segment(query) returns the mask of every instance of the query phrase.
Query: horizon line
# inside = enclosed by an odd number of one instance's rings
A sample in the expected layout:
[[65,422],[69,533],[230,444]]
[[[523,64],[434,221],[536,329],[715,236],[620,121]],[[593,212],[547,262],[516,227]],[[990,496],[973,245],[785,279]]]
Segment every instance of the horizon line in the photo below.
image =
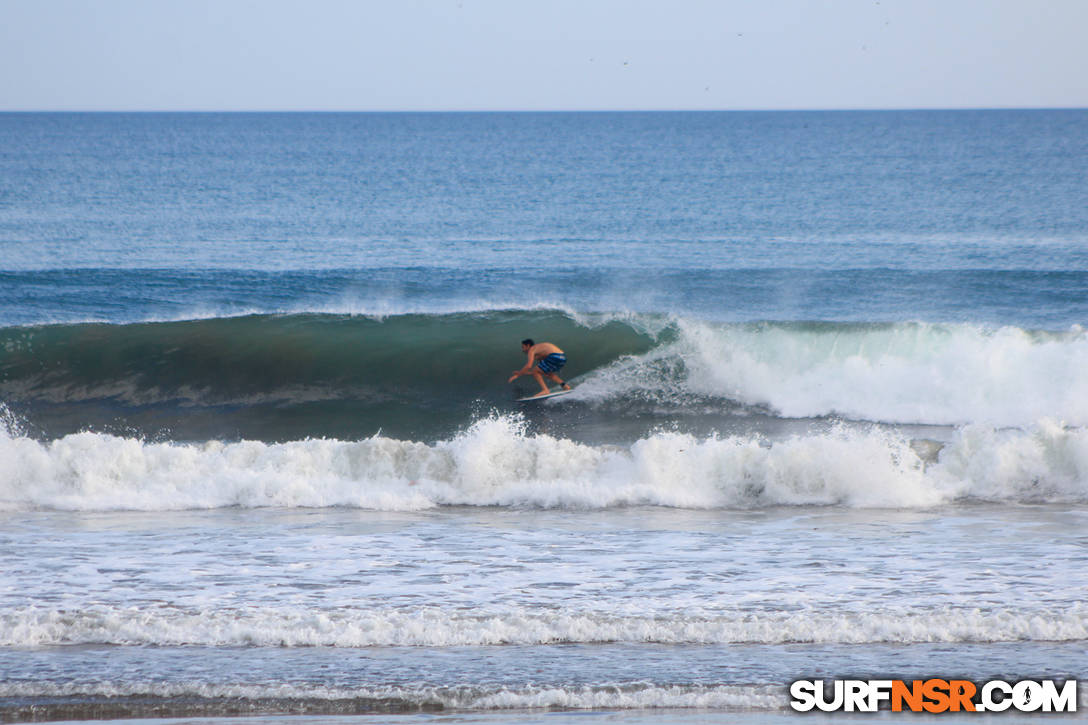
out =
[[804,107],[700,108],[635,108],[597,109],[589,108],[519,109],[515,108],[447,109],[324,109],[320,108],[306,109],[258,108],[247,109],[183,108],[102,108],[36,108],[0,109],[0,114],[95,113],[150,113],[182,113],[205,114],[219,113],[290,114],[294,113],[329,114],[521,114],[626,113],[716,113],[827,112],[921,112],[944,111],[1079,111],[1088,110],[1088,106],[920,106],[916,107]]

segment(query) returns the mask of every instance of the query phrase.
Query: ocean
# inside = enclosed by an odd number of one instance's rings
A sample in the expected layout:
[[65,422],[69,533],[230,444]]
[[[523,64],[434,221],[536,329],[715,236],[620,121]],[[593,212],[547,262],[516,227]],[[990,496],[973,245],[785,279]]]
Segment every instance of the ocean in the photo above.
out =
[[[814,719],[791,710],[790,683],[806,679],[1081,680],[1088,674],[1088,110],[845,112],[292,114],[0,113],[0,721],[112,719],[316,723],[788,723]],[[530,378],[506,379],[526,362],[519,341],[528,337],[562,347],[574,393],[551,401],[516,403],[537,388]],[[988,716],[953,712],[941,721],[986,722]],[[1055,719],[1038,711],[1011,716],[1022,722]],[[885,710],[878,721],[919,719]]]

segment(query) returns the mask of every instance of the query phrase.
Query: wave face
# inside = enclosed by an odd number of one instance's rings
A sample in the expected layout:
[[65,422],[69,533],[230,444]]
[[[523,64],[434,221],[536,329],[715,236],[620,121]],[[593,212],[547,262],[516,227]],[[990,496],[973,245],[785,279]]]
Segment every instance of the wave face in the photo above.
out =
[[358,441],[310,440],[273,444],[257,442],[155,443],[94,433],[75,434],[47,443],[10,435],[0,436],[0,508],[10,510],[163,510],[272,507],[348,507],[392,511],[412,511],[452,505],[553,508],[578,510],[647,505],[697,509],[748,508],[788,505],[835,505],[860,508],[924,508],[960,501],[1005,501],[1031,503],[1088,501],[1088,431],[1045,422],[1028,430],[996,430],[978,425],[961,428],[936,456],[900,434],[883,430],[843,428],[770,442],[757,436],[698,438],[689,434],[658,433],[627,446],[585,444],[526,431],[525,421],[507,417],[483,419],[455,438],[430,445],[378,436]]
[[86,428],[117,429],[189,439],[238,437],[283,440],[320,436],[356,437],[384,430],[405,436],[430,437],[451,432],[471,418],[472,413],[517,398],[505,383],[511,372],[525,363],[519,341],[531,334],[540,340],[555,339],[578,353],[577,370],[586,371],[652,347],[648,335],[620,322],[581,323],[558,311],[524,312],[513,311],[433,315],[402,315],[387,319],[341,315],[264,315],[177,322],[120,325],[84,324],[3,329],[0,334],[0,397],[51,436]]
[[584,315],[556,310],[510,310],[439,314],[409,314],[382,318],[323,314],[267,315],[161,323],[52,325],[0,329],[0,398],[42,439],[88,429],[172,440],[247,439],[282,441],[316,437],[355,439],[380,432],[404,439],[434,441],[447,439],[492,410],[509,410],[513,399],[536,389],[527,377],[510,387],[504,380],[524,362],[518,343],[525,336],[561,343],[571,361],[563,373],[579,383],[560,415],[552,417],[548,431],[578,438],[581,429],[627,428],[626,442],[649,434],[655,426],[687,423],[696,431],[728,430],[740,420],[835,418],[896,424],[1026,426],[1046,417],[1088,426],[1088,334],[1078,327],[1062,332],[925,323],[719,323],[646,315]]

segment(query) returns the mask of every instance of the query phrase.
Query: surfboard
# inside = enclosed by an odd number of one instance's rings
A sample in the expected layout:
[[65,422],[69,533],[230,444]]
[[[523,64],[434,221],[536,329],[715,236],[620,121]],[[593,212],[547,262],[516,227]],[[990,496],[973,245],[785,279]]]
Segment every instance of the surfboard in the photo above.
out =
[[565,395],[574,392],[573,388],[569,390],[560,390],[543,395],[525,397],[517,399],[516,402],[528,402],[547,399]]

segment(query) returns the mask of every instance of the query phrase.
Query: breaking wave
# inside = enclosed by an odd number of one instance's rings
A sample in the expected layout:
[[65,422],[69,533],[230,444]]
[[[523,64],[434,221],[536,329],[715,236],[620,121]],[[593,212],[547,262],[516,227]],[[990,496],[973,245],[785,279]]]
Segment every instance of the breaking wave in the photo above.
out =
[[353,507],[378,510],[412,511],[452,505],[592,509],[643,505],[701,509],[807,505],[894,508],[931,507],[960,501],[1077,502],[1088,500],[1088,430],[1043,421],[1027,430],[999,430],[977,424],[959,429],[946,445],[914,440],[887,429],[846,427],[771,441],[758,436],[704,437],[662,431],[628,445],[592,445],[526,431],[525,420],[515,416],[494,416],[480,420],[454,438],[430,444],[376,436],[358,441],[304,440],[278,444],[256,442],[157,443],[87,431],[44,443],[16,434],[0,434],[0,508],[10,510],[173,510],[233,507]]
[[580,388],[564,402],[572,420],[611,422],[701,416],[711,421],[755,414],[786,419],[835,418],[896,424],[1026,426],[1046,417],[1079,426],[1088,425],[1088,333],[1079,327],[1062,332],[925,323],[718,323],[650,315],[595,315],[536,309],[364,317],[324,314],[261,315],[162,323],[49,325],[0,329],[0,399],[50,438],[89,428],[178,440],[241,439],[281,441],[313,437],[359,438],[381,431],[403,438],[434,441],[447,438],[490,409],[511,409],[513,399],[533,389],[531,382],[506,385],[510,371],[524,363],[517,342],[525,336],[561,342],[571,362],[564,371]]

